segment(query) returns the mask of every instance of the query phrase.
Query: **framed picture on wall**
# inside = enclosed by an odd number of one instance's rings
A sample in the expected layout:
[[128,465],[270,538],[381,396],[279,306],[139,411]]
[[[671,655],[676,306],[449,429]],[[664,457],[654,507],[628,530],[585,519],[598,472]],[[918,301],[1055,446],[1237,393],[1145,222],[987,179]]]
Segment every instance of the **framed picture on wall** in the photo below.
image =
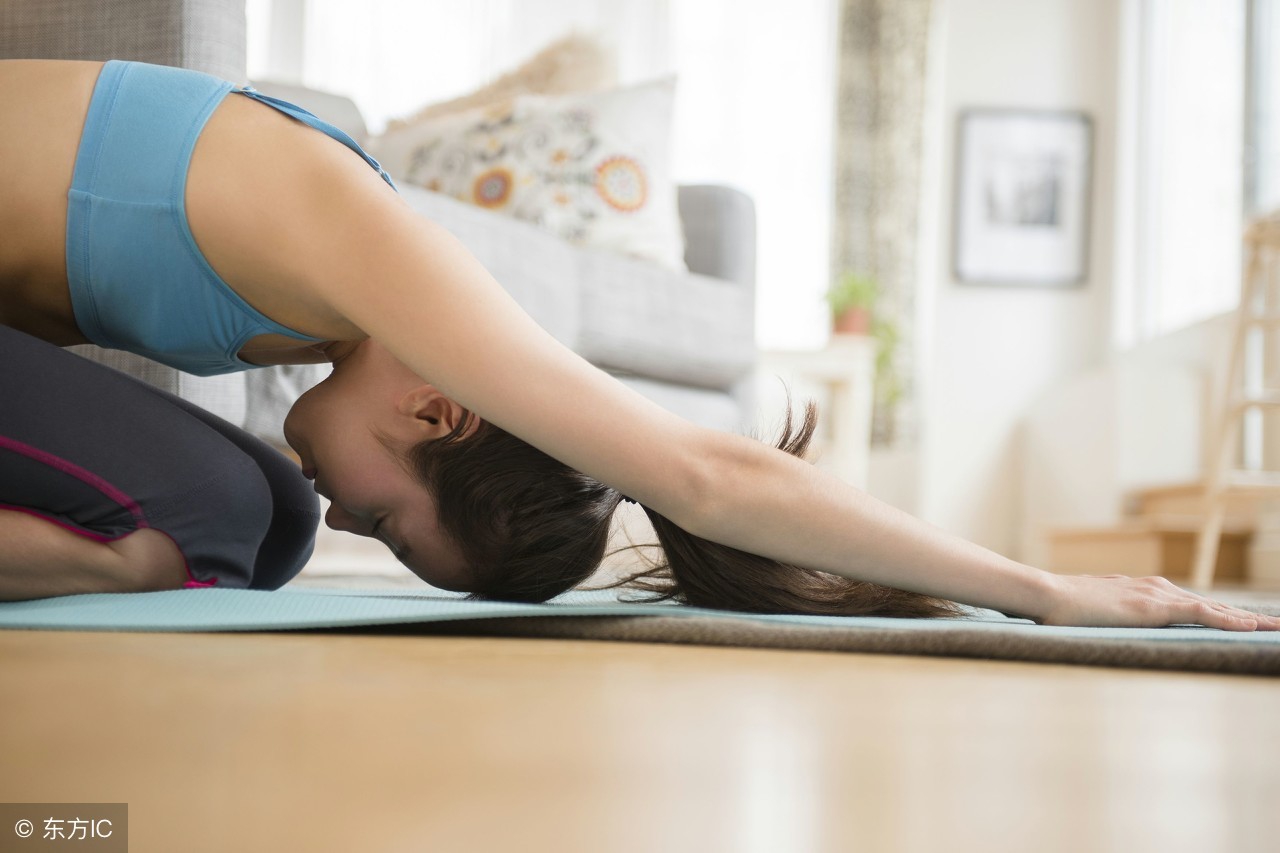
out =
[[953,271],[960,282],[1032,286],[1081,284],[1087,276],[1092,142],[1092,122],[1086,114],[1077,112],[994,109],[969,109],[959,115],[956,167],[956,198],[954,214]]

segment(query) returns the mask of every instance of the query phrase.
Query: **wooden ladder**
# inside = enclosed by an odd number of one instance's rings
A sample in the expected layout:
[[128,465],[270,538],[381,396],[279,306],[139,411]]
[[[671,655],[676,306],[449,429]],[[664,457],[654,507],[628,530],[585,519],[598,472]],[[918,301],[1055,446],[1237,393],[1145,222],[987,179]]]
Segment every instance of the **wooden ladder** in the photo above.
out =
[[[1247,470],[1234,467],[1242,421],[1247,410],[1258,407],[1280,407],[1280,389],[1267,389],[1252,395],[1245,389],[1244,352],[1249,332],[1256,326],[1261,328],[1264,353],[1270,352],[1280,321],[1280,212],[1253,221],[1245,231],[1246,264],[1241,283],[1241,296],[1236,315],[1228,367],[1218,395],[1220,403],[1210,416],[1215,430],[1207,459],[1204,499],[1205,514],[1198,533],[1191,582],[1192,587],[1205,591],[1211,588],[1229,490],[1280,494],[1280,472]],[[1275,371],[1266,370],[1264,377]]]

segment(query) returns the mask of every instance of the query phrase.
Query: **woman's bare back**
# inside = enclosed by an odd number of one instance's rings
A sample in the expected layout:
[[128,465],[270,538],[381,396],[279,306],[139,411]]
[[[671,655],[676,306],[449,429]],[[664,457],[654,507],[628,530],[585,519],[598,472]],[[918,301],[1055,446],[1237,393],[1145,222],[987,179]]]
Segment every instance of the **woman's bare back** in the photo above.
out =
[[[301,184],[315,180],[314,160],[307,155],[323,145],[340,144],[270,107],[244,97],[225,97],[204,127],[192,153],[185,198],[188,221],[199,247],[215,271],[249,303],[277,322],[313,336],[350,339],[363,335],[327,308],[300,295],[288,259],[286,232]],[[65,251],[68,198],[82,129],[102,62],[61,60],[0,60],[0,235],[0,322],[62,346],[87,342],[76,325],[68,289]],[[321,360],[322,356],[294,339],[264,334],[249,341],[240,353],[249,360],[264,364]]]
[[0,200],[0,275],[0,321],[60,345],[86,342],[75,326],[66,283],[65,240],[67,201],[79,139],[101,62],[8,60],[0,62]]

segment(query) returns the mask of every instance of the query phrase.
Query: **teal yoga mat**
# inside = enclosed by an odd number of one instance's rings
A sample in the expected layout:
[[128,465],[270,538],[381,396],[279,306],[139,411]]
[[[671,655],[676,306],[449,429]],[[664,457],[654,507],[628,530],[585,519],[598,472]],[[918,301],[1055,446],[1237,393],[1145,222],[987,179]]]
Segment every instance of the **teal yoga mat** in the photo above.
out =
[[[1152,629],[1043,626],[973,607],[964,619],[940,620],[743,614],[664,603],[634,603],[635,593],[573,591],[542,605],[466,600],[463,596],[433,589],[283,589],[279,590],[193,589],[127,594],[89,594],[0,604],[0,628],[36,630],[202,632],[353,629],[658,642],[947,656],[1235,673],[1280,674],[1280,632],[1229,632],[1195,625]],[[1279,613],[1280,606],[1241,604],[1259,612]]]

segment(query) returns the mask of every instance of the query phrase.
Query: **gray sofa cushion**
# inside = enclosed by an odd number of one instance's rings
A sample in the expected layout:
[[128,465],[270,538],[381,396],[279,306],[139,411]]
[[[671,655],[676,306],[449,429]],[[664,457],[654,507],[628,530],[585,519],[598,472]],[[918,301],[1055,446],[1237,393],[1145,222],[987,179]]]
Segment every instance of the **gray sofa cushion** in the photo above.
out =
[[666,409],[694,423],[713,429],[745,434],[754,426],[754,411],[737,396],[729,392],[701,389],[679,384],[666,383],[618,371],[607,371],[619,381]]
[[3,0],[0,4],[0,58],[66,59],[103,61],[109,59],[133,60],[199,70],[240,84],[246,75],[246,0],[50,0]]
[[753,367],[755,354],[753,293],[736,283],[694,274],[679,274],[614,252],[588,248],[577,255],[581,324],[573,347],[584,357],[603,368],[620,369],[659,380],[725,391]]
[[686,241],[685,261],[691,272],[735,282],[745,288],[754,291],[756,276],[756,214],[753,199],[740,190],[724,185],[680,185],[678,189],[678,204]]
[[400,183],[401,195],[416,212],[442,225],[455,235],[543,328],[583,357],[602,368],[636,374],[656,380],[728,392],[753,369],[755,355],[753,291],[745,285],[701,275],[677,273],[637,259],[605,250],[577,248],[536,226],[405,183]]
[[559,341],[572,348],[577,338],[581,322],[577,289],[576,248],[565,241],[529,223],[496,214],[439,193],[435,193],[402,181],[397,181],[401,196],[415,212],[441,225],[460,240],[533,319]]

